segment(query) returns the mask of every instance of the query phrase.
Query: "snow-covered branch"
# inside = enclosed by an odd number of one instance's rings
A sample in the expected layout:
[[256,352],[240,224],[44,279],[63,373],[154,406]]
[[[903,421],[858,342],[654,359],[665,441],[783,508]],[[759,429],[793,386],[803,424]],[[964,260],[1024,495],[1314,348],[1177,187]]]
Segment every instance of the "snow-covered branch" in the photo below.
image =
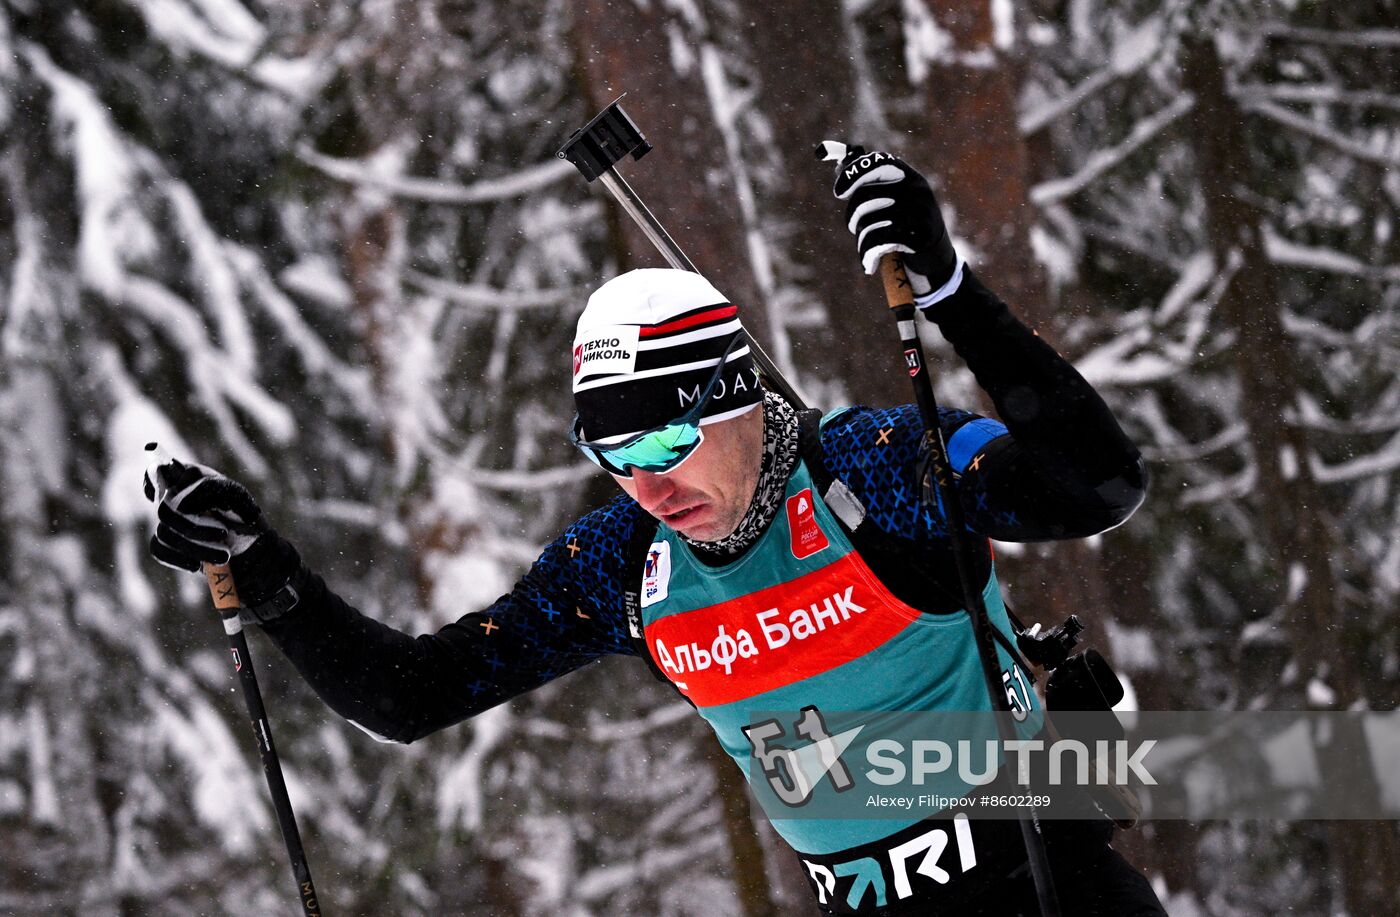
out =
[[[1117,335],[1076,359],[1074,364],[1086,378],[1098,386],[1139,386],[1169,379],[1194,364],[1224,349],[1233,337],[1226,332],[1209,339],[1211,313],[1238,267],[1238,257],[1230,259],[1223,270],[1217,270],[1211,252],[1199,252],[1185,263],[1177,279],[1154,311],[1138,310],[1119,317]],[[1169,327],[1177,329],[1175,333],[1166,333]]]
[[1064,200],[1082,191],[1096,180],[1140,149],[1189,112],[1195,105],[1194,95],[1184,93],[1160,110],[1136,123],[1127,139],[1116,145],[1094,152],[1077,172],[1067,177],[1044,182],[1031,189],[1030,196],[1034,203],[1044,206]]
[[1107,65],[1084,79],[1059,98],[1043,103],[1021,115],[1018,121],[1018,128],[1023,137],[1032,136],[1118,80],[1139,71],[1150,62],[1162,46],[1162,20],[1153,18],[1137,28],[1113,48]]
[[215,421],[225,442],[239,453],[241,462],[261,476],[268,468],[245,434],[230,407],[236,406],[244,410],[275,441],[286,443],[295,438],[297,427],[294,416],[287,407],[274,399],[250,378],[232,370],[227,356],[210,342],[208,331],[195,315],[190,305],[163,286],[146,278],[133,275],[122,286],[109,292],[113,300],[141,316],[166,337],[182,354],[192,390]]
[[1168,463],[1194,463],[1225,449],[1244,443],[1248,430],[1243,424],[1233,424],[1200,442],[1184,442],[1167,445],[1143,446],[1143,454],[1149,461]]
[[1076,216],[1075,225],[1086,237],[1109,245],[1151,263],[1176,271],[1182,268],[1182,261],[1158,240],[1145,234],[1144,228],[1127,225],[1122,223],[1112,224],[1086,216]]
[[1267,255],[1273,263],[1288,266],[1358,277],[1385,283],[1400,283],[1400,265],[1373,266],[1352,256],[1331,248],[1304,246],[1286,239],[1271,225],[1265,224],[1262,232]]
[[550,469],[528,470],[494,471],[478,468],[472,469],[471,480],[474,486],[497,490],[521,492],[532,491],[547,491],[576,484],[598,469],[592,464],[582,462],[571,465]]
[[1388,29],[1363,29],[1342,31],[1294,26],[1283,23],[1265,23],[1257,27],[1258,33],[1265,36],[1318,44],[1325,44],[1365,48],[1400,47],[1400,30]]
[[665,847],[657,845],[647,847],[641,856],[624,863],[619,862],[591,870],[575,883],[574,890],[577,897],[586,901],[607,901],[617,895],[620,890],[641,881],[641,877],[669,871],[694,862],[698,855],[718,852],[724,849],[724,837],[718,832],[708,832],[689,839],[685,845]]
[[416,271],[408,270],[404,278],[408,283],[424,292],[439,296],[453,303],[484,312],[500,310],[518,310],[569,307],[575,307],[575,311],[581,310],[590,291],[582,287],[563,287],[533,290],[509,290],[482,284],[468,284],[444,280]]
[[1248,467],[1230,476],[1209,482],[1186,491],[1179,497],[1179,506],[1203,505],[1210,505],[1222,502],[1242,499],[1254,489],[1257,479],[1257,471],[1252,462]]
[[611,722],[595,715],[591,717],[584,728],[541,718],[522,718],[518,724],[519,731],[530,736],[571,741],[584,740],[596,743],[605,743],[632,740],[642,737],[654,731],[688,719],[693,712],[693,708],[683,702],[672,702],[659,707],[638,718],[620,722]]
[[1326,84],[1277,84],[1250,83],[1237,86],[1232,91],[1241,101],[1251,104],[1263,101],[1329,104],[1381,108],[1400,111],[1400,95],[1372,90],[1349,90],[1338,86]]
[[1310,455],[1309,462],[1313,475],[1319,482],[1327,484],[1351,481],[1376,475],[1390,473],[1400,469],[1400,432],[1396,432],[1382,447],[1371,453],[1333,465],[1327,465],[1314,455]]
[[263,25],[240,3],[233,0],[218,3],[200,2],[198,11],[182,0],[135,0],[148,29],[179,54],[193,52],[290,99],[304,99],[317,91],[329,74],[323,62],[311,57],[296,59],[280,58],[266,53],[267,33]]
[[1139,386],[1168,379],[1178,374],[1190,365],[1190,359],[1182,359],[1175,355],[1156,352],[1147,346],[1153,342],[1154,330],[1144,325],[1122,334],[1095,348],[1074,361],[1076,367],[1087,380],[1099,387],[1128,386]]
[[256,299],[281,329],[308,373],[325,375],[341,390],[361,403],[368,403],[374,398],[369,373],[365,368],[352,366],[340,359],[306,323],[297,307],[273,281],[262,262],[252,251],[231,242],[226,244],[227,255],[238,271],[242,282],[250,288]]
[[[1400,430],[1400,405],[1396,405],[1397,398],[1390,398],[1389,412],[1348,420],[1335,418],[1326,413],[1316,398],[1306,392],[1298,392],[1299,417],[1302,425],[1308,429],[1344,435],[1390,433]],[[1371,409],[1377,411],[1388,410],[1385,405],[1377,404]],[[1400,394],[1400,389],[1392,388],[1390,394]]]
[[[1162,298],[1152,317],[1152,323],[1158,327],[1162,327],[1182,313],[1189,305],[1202,297],[1218,277],[1214,255],[1211,250],[1203,250],[1196,253],[1182,266],[1177,279]],[[1232,274],[1236,267],[1228,261],[1224,273]]]
[[298,158],[330,177],[349,184],[376,189],[399,198],[434,203],[461,205],[498,201],[528,195],[575,174],[574,166],[563,160],[550,160],[502,177],[482,180],[466,185],[439,179],[408,177],[378,170],[363,161],[328,156],[303,145],[298,151]]
[[229,364],[244,373],[254,372],[256,349],[246,312],[240,299],[238,282],[221,240],[210,226],[195,195],[184,182],[169,181],[164,190],[178,222],[179,234],[189,251],[191,276],[195,278],[203,294],[201,298],[212,315],[219,339]]
[[1335,128],[1315,121],[1282,106],[1264,101],[1254,101],[1246,104],[1246,110],[1319,141],[1349,156],[1387,168],[1400,168],[1400,154],[1371,146],[1338,132]]
[[406,526],[379,505],[362,503],[349,500],[325,498],[318,500],[304,501],[299,505],[303,517],[333,522],[367,532],[372,532],[388,544],[401,547],[408,544],[409,539]]

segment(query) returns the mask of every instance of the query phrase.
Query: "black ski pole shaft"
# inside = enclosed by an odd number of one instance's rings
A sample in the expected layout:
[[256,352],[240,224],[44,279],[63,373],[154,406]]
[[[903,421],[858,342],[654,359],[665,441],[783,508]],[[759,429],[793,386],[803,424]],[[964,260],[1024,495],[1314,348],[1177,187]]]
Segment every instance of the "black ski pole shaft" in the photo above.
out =
[[234,669],[238,677],[257,741],[263,768],[298,890],[301,912],[308,917],[321,917],[320,906],[304,851],[278,756],[239,614],[241,605],[229,565],[204,564],[204,569],[216,609],[220,613],[229,642]]
[[[621,107],[619,97],[582,128],[574,132],[557,156],[574,164],[588,183],[598,178],[623,210],[638,226],[672,268],[697,273],[697,269],[628,182],[614,168],[615,164],[630,153],[636,161],[651,150],[652,146]],[[806,410],[805,402],[750,332],[748,338],[752,357],[759,370],[770,382],[776,391],[797,410]]]
[[[1002,745],[1017,738],[1009,700],[1003,688],[993,626],[983,599],[983,589],[973,581],[970,544],[963,509],[956,492],[939,417],[939,409],[918,332],[911,286],[900,257],[892,254],[881,257],[880,273],[887,302],[897,323],[903,349],[904,364],[911,377],[924,428],[933,479],[947,525],[955,563],[987,689],[998,724]],[[1059,917],[1060,911],[1038,815],[1033,805],[1019,821],[1042,917]]]

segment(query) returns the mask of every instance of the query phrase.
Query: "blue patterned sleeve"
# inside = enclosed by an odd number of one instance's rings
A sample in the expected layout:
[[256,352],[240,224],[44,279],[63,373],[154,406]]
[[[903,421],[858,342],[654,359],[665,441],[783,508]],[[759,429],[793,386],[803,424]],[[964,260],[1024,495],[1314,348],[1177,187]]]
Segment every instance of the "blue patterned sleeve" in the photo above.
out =
[[[922,418],[915,404],[884,408],[858,406],[833,412],[825,419],[822,430],[823,455],[829,471],[849,486],[866,507],[868,521],[892,535],[919,539],[947,537],[947,526],[940,506],[936,512],[921,502],[919,472],[924,459]],[[940,418],[952,468],[961,478],[972,463],[982,464],[980,457],[988,444],[1006,435],[1006,428],[1000,422],[965,411],[942,408]],[[970,529],[980,531],[1006,513],[1008,508],[994,505],[980,476],[973,477],[959,491]]]
[[[998,540],[1024,542],[1082,537],[1105,530],[1124,518],[1120,508],[1106,502],[1093,490],[1074,491],[1048,473],[1034,454],[998,421],[959,410],[942,409],[941,420],[955,484],[969,530]],[[823,426],[822,446],[829,471],[848,485],[866,506],[867,518],[889,534],[916,539],[942,539],[949,535],[940,497],[936,512],[922,504],[919,475],[924,463],[922,418],[914,404],[889,408],[853,407],[830,415]]]
[[627,543],[646,515],[631,499],[620,497],[578,520],[548,546],[512,590],[483,610],[470,612],[432,634],[410,636],[361,614],[329,589],[321,578],[302,565],[293,581],[302,599],[295,611],[263,627],[322,698],[340,714],[381,739],[407,743],[462,720],[607,655],[633,653],[626,626],[622,588]]

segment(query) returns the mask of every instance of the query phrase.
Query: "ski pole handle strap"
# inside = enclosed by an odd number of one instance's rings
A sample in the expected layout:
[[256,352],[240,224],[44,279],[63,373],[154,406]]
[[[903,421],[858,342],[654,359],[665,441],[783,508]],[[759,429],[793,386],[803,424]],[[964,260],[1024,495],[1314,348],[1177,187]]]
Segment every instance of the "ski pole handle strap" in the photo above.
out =
[[903,264],[902,258],[897,254],[886,254],[880,258],[880,274],[888,307],[893,310],[903,306],[914,306],[914,292]]
[[239,609],[241,605],[230,566],[226,564],[217,565],[205,563],[203,567],[216,609],[222,612],[231,609]]

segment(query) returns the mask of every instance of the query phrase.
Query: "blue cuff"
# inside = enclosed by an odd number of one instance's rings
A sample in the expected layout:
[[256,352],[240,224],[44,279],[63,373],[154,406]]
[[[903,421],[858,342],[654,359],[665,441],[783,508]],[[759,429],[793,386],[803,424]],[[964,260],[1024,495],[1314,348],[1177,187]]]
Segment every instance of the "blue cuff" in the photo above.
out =
[[987,418],[978,418],[963,425],[957,429],[947,443],[948,458],[954,472],[961,475],[976,454],[990,441],[1008,433],[1007,429],[1001,422]]

